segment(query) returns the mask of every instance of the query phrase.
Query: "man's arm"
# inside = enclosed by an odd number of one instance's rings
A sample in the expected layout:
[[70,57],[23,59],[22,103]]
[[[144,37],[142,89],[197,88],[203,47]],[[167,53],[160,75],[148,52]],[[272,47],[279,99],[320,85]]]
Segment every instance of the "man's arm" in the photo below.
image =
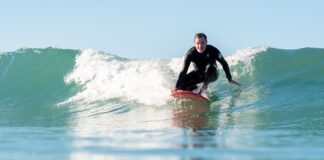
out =
[[219,51],[218,56],[216,60],[221,64],[223,68],[227,78],[229,82],[230,83],[235,84],[239,86],[242,85],[232,79],[231,72],[230,74],[230,69],[227,62],[226,61],[220,52]]
[[185,76],[186,75],[190,65],[191,60],[190,62],[189,54],[187,54],[184,61],[183,67],[180,73],[176,84],[175,89],[178,89],[180,86]]
[[219,53],[218,58],[216,60],[221,64],[226,75],[226,77],[228,80],[229,81],[233,80],[232,79],[232,78],[228,64],[224,58],[221,54],[222,53]]

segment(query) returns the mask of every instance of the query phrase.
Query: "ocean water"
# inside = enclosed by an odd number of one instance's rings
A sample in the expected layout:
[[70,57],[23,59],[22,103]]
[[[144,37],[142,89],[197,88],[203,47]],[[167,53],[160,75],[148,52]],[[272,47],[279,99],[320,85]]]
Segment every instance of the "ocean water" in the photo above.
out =
[[170,94],[182,65],[183,57],[168,59],[149,59],[143,60],[129,59],[91,49],[78,50],[53,48],[25,48],[10,52],[0,53],[0,159],[128,159],[216,159],[247,160],[262,159],[266,160],[283,159],[324,159],[324,49],[316,48],[307,48],[288,50],[267,47],[243,48],[230,56],[226,57],[235,80],[241,83],[241,88],[228,83],[221,68],[219,80],[209,86],[208,93],[211,103],[179,101],[171,98]]

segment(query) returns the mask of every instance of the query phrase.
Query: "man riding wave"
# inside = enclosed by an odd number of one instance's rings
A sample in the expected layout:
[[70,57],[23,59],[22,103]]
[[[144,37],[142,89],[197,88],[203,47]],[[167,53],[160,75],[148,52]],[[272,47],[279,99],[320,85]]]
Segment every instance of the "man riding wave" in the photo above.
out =
[[[207,89],[209,83],[218,80],[218,71],[216,61],[218,61],[222,66],[227,78],[229,82],[233,84],[240,85],[240,84],[233,80],[230,71],[228,64],[220,52],[216,47],[207,44],[207,36],[203,33],[197,33],[194,37],[194,44],[195,46],[189,49],[184,60],[184,64],[182,69],[180,73],[175,87],[172,91],[180,90],[191,91],[196,89],[198,84],[203,82],[203,86],[202,89]],[[191,73],[187,73],[191,62],[193,62],[194,69]]]

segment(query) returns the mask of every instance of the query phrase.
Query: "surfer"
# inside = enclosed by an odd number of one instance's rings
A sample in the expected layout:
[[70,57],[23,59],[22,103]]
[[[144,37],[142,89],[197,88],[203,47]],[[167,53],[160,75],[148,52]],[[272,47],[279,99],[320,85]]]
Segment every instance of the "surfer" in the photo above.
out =
[[[239,83],[233,80],[230,71],[228,64],[220,52],[216,47],[207,44],[207,36],[203,33],[196,33],[194,37],[194,46],[189,49],[184,60],[184,64],[182,69],[180,73],[175,87],[172,91],[181,90],[191,91],[198,88],[197,84],[204,82],[203,83],[202,89],[206,90],[210,82],[215,82],[218,78],[218,71],[216,61],[218,61],[222,66],[229,82],[233,84],[240,85]],[[193,62],[194,70],[187,74],[188,69],[191,62]]]

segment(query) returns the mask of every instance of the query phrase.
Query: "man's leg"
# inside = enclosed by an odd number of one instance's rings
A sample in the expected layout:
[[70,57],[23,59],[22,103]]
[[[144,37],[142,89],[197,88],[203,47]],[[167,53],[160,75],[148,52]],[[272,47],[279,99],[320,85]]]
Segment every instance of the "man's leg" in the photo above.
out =
[[204,81],[204,76],[197,73],[198,72],[193,71],[191,72],[185,76],[183,82],[180,87],[181,90],[184,90],[191,91],[197,88],[197,85],[195,85]]
[[217,67],[214,65],[209,65],[206,70],[206,77],[204,81],[203,85],[200,91],[199,90],[199,94],[200,94],[206,90],[207,90],[208,86],[209,83],[214,82],[218,79],[219,73]]
[[206,80],[205,78],[204,83],[208,85],[210,82],[214,82],[218,79],[219,73],[217,67],[214,65],[209,65],[206,70]]

